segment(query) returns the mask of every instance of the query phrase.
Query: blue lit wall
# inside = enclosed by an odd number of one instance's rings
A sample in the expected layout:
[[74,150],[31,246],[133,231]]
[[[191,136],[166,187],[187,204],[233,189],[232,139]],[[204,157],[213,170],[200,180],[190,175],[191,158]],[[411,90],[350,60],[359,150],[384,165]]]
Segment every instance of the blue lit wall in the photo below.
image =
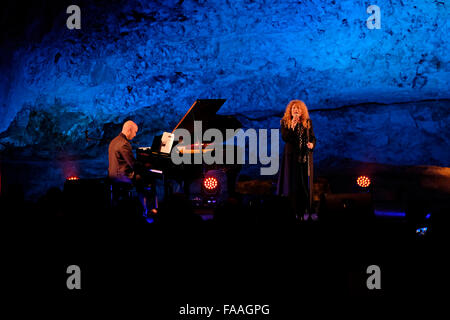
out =
[[[3,153],[51,159],[65,155],[82,158],[104,158],[107,143],[118,132],[121,122],[128,117],[134,118],[141,128],[135,144],[150,145],[154,134],[172,129],[196,98],[227,98],[221,113],[237,115],[246,127],[277,128],[281,114],[290,99],[303,99],[309,107],[319,143],[316,152],[316,161],[337,157],[343,157],[361,161],[403,165],[450,165],[449,148],[450,73],[448,33],[449,4],[444,1],[425,0],[331,1],[166,1],[124,1],[107,2],[45,1],[29,6],[10,3],[2,8],[6,31],[2,31],[0,95],[0,147]],[[82,18],[80,30],[67,30],[65,9],[70,4],[79,4]],[[365,11],[371,3],[381,7],[381,29],[368,30],[366,23],[369,14]]]

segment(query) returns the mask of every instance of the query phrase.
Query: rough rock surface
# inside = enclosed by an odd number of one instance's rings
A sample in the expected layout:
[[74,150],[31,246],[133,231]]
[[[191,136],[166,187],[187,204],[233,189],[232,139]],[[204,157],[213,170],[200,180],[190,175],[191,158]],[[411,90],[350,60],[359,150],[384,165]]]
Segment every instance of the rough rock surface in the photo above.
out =
[[[71,158],[103,158],[107,142],[118,132],[122,121],[128,118],[136,119],[141,128],[135,144],[150,145],[154,134],[172,129],[196,98],[227,98],[221,113],[237,115],[247,128],[278,128],[280,115],[291,98],[303,99],[309,107],[319,142],[316,157],[318,161],[338,156],[364,161],[393,164],[450,166],[449,147],[450,74],[448,33],[449,4],[443,1],[427,0],[400,1],[381,0],[376,2],[381,10],[381,30],[369,30],[366,25],[368,1],[351,0],[333,1],[320,0],[267,2],[263,1],[101,1],[93,3],[81,0],[82,30],[66,29],[67,6],[64,2],[48,0],[29,4],[27,10],[13,2],[3,5],[4,27],[0,39],[3,49],[0,55],[0,148],[4,157],[17,155],[40,159]],[[20,29],[15,21],[23,21]]]

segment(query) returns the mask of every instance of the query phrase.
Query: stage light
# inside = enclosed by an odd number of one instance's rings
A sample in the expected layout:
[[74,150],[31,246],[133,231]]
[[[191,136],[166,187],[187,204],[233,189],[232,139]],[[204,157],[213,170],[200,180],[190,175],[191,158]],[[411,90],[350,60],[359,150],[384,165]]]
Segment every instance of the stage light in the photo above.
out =
[[356,181],[358,185],[359,186],[363,188],[365,188],[369,187],[370,183],[371,183],[370,178],[369,178],[365,176],[359,176]]
[[218,181],[215,177],[209,176],[211,177],[204,178],[203,183],[203,187],[204,185],[205,190],[211,192],[216,190],[218,186]]
[[79,177],[75,176],[71,176],[66,179],[66,180],[70,181],[74,181],[79,180]]
[[418,234],[420,236],[424,236],[426,233],[428,229],[427,227],[424,227],[416,229],[416,234]]

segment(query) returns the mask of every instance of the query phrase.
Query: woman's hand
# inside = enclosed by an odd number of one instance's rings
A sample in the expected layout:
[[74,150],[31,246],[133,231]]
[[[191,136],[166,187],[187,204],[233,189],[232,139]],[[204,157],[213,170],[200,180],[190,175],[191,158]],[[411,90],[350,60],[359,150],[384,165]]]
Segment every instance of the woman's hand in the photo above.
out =
[[294,129],[298,123],[299,123],[300,119],[299,117],[294,115],[294,116],[291,122],[291,129]]
[[307,146],[309,149],[313,149],[314,146],[313,143],[309,142],[308,141]]

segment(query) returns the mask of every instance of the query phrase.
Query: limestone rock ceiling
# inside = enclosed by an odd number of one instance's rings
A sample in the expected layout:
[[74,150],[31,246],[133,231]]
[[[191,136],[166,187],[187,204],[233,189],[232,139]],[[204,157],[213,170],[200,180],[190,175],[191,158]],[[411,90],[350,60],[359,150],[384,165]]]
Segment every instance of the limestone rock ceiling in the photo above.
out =
[[[344,154],[354,160],[398,164],[416,164],[449,165],[449,118],[450,76],[448,30],[449,7],[446,3],[432,0],[396,1],[378,0],[382,18],[380,30],[368,30],[366,7],[361,1],[317,1],[282,1],[275,4],[259,1],[119,1],[81,2],[82,30],[67,30],[65,3],[51,1],[20,7],[11,3],[4,6],[6,26],[1,33],[2,50],[0,66],[3,76],[0,81],[0,147],[3,151],[20,150],[51,158],[57,153],[96,157],[104,151],[104,146],[125,118],[134,117],[142,129],[136,140],[142,145],[149,145],[154,134],[172,128],[196,98],[227,98],[221,113],[237,115],[247,128],[279,127],[279,118],[289,100],[295,98],[304,100],[312,111],[311,115],[319,141],[317,152],[322,159]],[[86,130],[95,139],[86,140]],[[355,107],[338,109],[345,105]]]

